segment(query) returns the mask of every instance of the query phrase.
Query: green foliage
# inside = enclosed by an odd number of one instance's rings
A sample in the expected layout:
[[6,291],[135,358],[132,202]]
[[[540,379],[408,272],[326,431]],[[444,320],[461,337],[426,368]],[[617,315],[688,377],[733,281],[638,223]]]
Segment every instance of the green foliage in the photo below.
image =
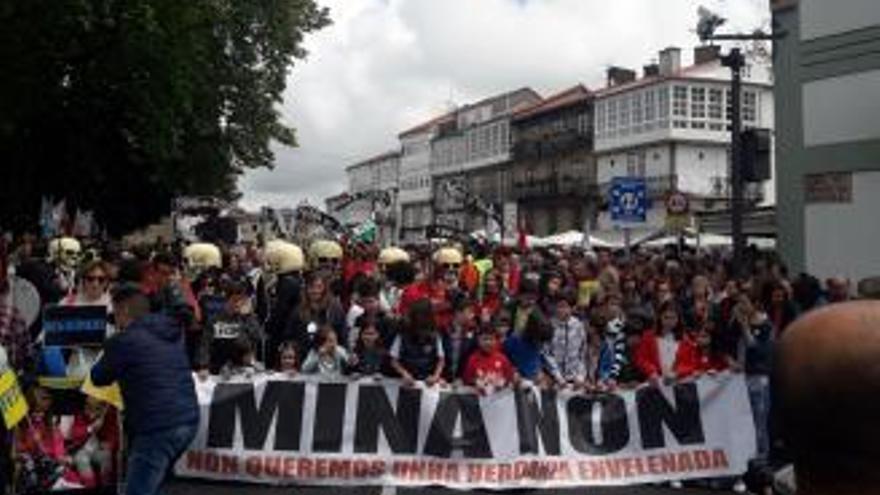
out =
[[116,234],[147,224],[167,212],[175,195],[207,194],[230,198],[236,196],[236,178],[247,169],[273,165],[272,142],[296,146],[294,129],[282,121],[278,108],[293,61],[304,58],[303,37],[329,24],[328,12],[309,0],[8,0],[0,2],[0,119],[0,153],[4,180],[0,181],[0,226],[33,229],[42,196],[66,197],[73,205],[96,210],[96,216]]

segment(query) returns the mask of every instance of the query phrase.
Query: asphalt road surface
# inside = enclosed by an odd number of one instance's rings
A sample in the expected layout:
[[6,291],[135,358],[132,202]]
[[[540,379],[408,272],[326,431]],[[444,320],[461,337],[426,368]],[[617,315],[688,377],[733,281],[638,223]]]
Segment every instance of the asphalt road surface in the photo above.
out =
[[[379,487],[334,488],[298,487],[267,487],[248,484],[195,482],[178,480],[171,483],[166,490],[167,495],[290,495],[447,495],[456,495],[464,492],[440,488],[396,489],[383,489]],[[695,488],[672,489],[667,486],[654,486],[638,485],[626,487],[554,490],[554,489],[540,490],[541,495],[700,495],[717,495],[730,492],[709,491]],[[537,494],[539,490],[516,490],[510,493],[521,495]],[[505,492],[482,491],[487,494]]]

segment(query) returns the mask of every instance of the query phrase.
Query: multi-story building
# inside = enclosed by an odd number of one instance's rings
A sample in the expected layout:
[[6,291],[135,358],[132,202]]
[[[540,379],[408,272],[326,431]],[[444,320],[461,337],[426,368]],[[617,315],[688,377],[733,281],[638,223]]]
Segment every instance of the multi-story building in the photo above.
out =
[[512,116],[513,142],[512,164],[505,167],[505,182],[509,186],[502,191],[503,201],[516,201],[520,218],[529,232],[541,237],[571,230],[580,230],[586,221],[594,219],[597,204],[596,167],[593,151],[593,95],[587,88],[579,84],[517,112]]
[[509,181],[507,171],[512,158],[511,117],[515,112],[541,101],[540,95],[528,88],[522,88],[461,107],[438,126],[437,133],[431,143],[430,171],[433,189],[432,205],[434,221],[438,224],[466,231],[472,231],[485,227],[486,215],[468,204],[467,195],[496,207],[496,211],[501,212],[501,203],[506,193],[505,184]]
[[399,186],[400,152],[393,150],[346,167],[348,187],[345,193],[326,199],[327,211],[349,227],[356,227],[371,219],[377,224],[379,241],[386,244],[395,241],[398,220],[397,201]]
[[[642,78],[637,78],[635,72],[617,68],[608,69],[608,87],[595,93],[595,150],[597,154],[597,178],[601,196],[606,197],[612,178],[620,176],[637,176],[646,178],[651,203],[644,231],[654,231],[665,224],[664,196],[674,189],[690,195],[692,208],[697,211],[728,207],[730,155],[730,70],[720,64],[718,47],[705,46],[694,49],[694,65],[682,68],[680,48],[669,48],[660,52],[659,63],[646,66]],[[771,66],[769,62],[750,56],[743,74],[742,115],[744,128],[774,128]],[[749,196],[752,202],[774,198],[767,185],[758,184],[749,188]],[[614,230],[608,209],[598,216],[598,230],[610,233]]]
[[822,278],[843,275],[853,280],[880,275],[880,222],[877,218],[880,207],[880,3],[876,0],[776,0],[772,2],[774,22],[785,35],[774,47],[776,86],[778,201],[777,207],[778,247],[793,272],[806,271]]
[[447,125],[455,120],[455,114],[448,113],[400,133],[401,151],[399,170],[399,191],[398,195],[399,215],[399,229],[397,239],[405,243],[421,242],[427,239],[428,231],[433,222],[431,175],[430,171],[431,151],[431,141],[437,134],[441,125]]

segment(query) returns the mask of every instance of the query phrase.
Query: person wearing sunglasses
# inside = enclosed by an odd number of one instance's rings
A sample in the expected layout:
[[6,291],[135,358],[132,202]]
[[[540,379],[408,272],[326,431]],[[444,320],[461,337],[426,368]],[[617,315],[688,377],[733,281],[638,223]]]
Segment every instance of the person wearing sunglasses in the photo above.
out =
[[106,264],[101,261],[92,261],[85,265],[79,274],[77,287],[75,291],[62,300],[61,304],[67,306],[105,306],[109,309],[112,305],[111,298],[108,290],[110,281]]

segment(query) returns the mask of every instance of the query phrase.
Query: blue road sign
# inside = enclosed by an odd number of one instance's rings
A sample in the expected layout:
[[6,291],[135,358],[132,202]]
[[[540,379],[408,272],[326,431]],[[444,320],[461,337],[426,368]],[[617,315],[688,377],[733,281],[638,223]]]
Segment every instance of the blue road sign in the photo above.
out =
[[610,205],[612,221],[622,223],[644,223],[646,219],[647,201],[648,203],[646,184],[644,178],[634,177],[615,177],[612,182],[610,193]]

